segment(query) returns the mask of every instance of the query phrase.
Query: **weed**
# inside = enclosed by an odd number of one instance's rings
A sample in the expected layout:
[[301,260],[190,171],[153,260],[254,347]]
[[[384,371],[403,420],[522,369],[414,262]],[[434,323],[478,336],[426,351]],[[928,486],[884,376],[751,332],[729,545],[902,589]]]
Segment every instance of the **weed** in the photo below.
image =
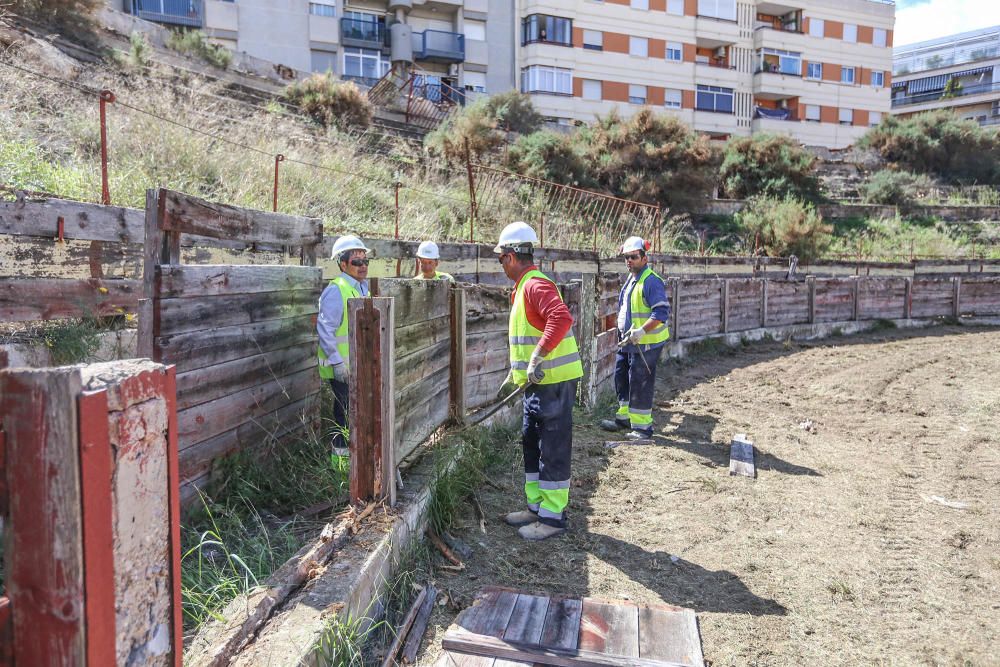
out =
[[65,320],[48,323],[40,327],[38,334],[49,352],[51,362],[53,366],[59,366],[73,364],[93,360],[94,356],[100,347],[100,334],[107,330],[97,319],[90,318],[75,320]]
[[232,53],[228,48],[211,43],[203,32],[196,30],[176,30],[171,32],[167,42],[168,47],[180,53],[197,57],[209,64],[220,69],[228,68],[232,60]]
[[852,590],[846,582],[840,580],[836,580],[827,585],[827,589],[835,598],[838,597],[845,601],[852,602],[855,600],[855,596]]
[[700,477],[693,481],[698,483],[702,491],[715,495],[720,492],[720,485],[717,479],[706,477]]
[[881,318],[874,321],[870,330],[870,331],[874,332],[898,329],[896,323],[889,319]]
[[721,338],[710,337],[690,344],[686,347],[689,357],[693,360],[699,358],[710,356],[717,356],[731,351]]
[[151,58],[151,48],[145,36],[141,33],[134,31],[129,36],[130,47],[126,60],[127,64],[135,68],[143,68],[149,65]]
[[365,645],[384,624],[366,615],[355,617],[349,614],[343,618],[338,614],[327,624],[322,637],[313,649],[315,662],[330,667],[364,667],[368,662],[365,656]]

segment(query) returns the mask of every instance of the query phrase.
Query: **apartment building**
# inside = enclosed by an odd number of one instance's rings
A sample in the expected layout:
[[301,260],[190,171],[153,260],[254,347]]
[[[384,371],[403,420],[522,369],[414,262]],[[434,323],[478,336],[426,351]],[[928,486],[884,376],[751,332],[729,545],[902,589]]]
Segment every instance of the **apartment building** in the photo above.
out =
[[936,109],[950,109],[962,118],[973,119],[985,126],[1000,124],[1000,26],[982,29],[900,47],[895,52],[893,62],[894,79],[892,83],[892,114],[905,116]]
[[123,9],[160,22],[201,27],[215,40],[237,50],[303,70],[327,71],[368,84],[378,79],[395,62],[413,62],[427,73],[428,81],[448,84],[470,96],[502,92],[516,87],[531,96],[536,107],[551,121],[565,126],[587,121],[616,107],[626,117],[645,106],[676,115],[699,131],[720,138],[766,131],[789,133],[804,144],[837,148],[850,145],[890,110],[890,97],[894,3],[889,0],[574,0],[168,0],[108,0]]

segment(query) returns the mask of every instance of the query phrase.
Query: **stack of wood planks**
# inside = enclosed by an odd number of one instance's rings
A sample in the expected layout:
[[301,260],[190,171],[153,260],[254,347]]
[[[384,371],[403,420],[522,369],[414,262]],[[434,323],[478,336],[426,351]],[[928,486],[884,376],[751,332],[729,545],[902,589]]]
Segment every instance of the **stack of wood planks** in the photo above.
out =
[[496,401],[496,394],[509,369],[508,327],[511,288],[476,286],[464,286],[466,311],[465,372],[465,393],[466,409],[473,410],[490,405]]

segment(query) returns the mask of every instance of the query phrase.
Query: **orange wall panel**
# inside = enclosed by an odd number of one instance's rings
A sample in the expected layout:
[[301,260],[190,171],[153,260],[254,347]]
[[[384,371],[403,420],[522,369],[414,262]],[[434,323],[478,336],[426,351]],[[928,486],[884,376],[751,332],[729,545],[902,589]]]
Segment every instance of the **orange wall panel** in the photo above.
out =
[[583,79],[579,77],[573,77],[573,96],[578,97],[582,97],[583,91]]
[[608,3],[613,4],[625,5],[627,6],[631,4],[630,0],[606,0]]
[[628,84],[620,82],[604,81],[602,85],[602,89],[603,99],[608,101],[623,102],[628,102]]
[[663,59],[665,58],[665,51],[666,41],[660,39],[650,38],[648,44],[648,55],[650,58]]
[[824,37],[834,39],[843,39],[844,25],[842,22],[827,20],[826,19],[824,27]]
[[653,11],[666,12],[666,0],[650,0],[649,5],[650,10]]
[[869,123],[869,111],[865,110],[861,110],[855,109],[853,113],[853,125],[856,126],[867,127]]
[[839,110],[837,107],[821,106],[820,115],[820,121],[824,123],[839,123]]
[[810,19],[809,17],[805,17],[804,19],[803,17],[803,33],[808,35],[809,34],[810,24]]
[[874,29],[870,26],[859,25],[857,31],[858,43],[872,44],[874,40]]
[[624,34],[611,32],[603,32],[603,50],[609,52],[629,54],[629,36]]
[[839,82],[841,79],[841,65],[830,63],[823,63],[823,81]]
[[684,5],[684,14],[687,16],[697,16],[698,11],[697,10],[698,3],[697,0],[685,0]]
[[893,39],[894,31],[892,30],[888,30],[887,33],[887,47],[892,47],[893,45]]
[[696,58],[696,44],[683,43],[683,58],[684,62],[695,62]]
[[687,109],[695,109],[695,90],[682,90],[682,108]]
[[574,47],[581,48],[583,45],[583,28],[574,27],[572,31],[572,43]]
[[652,106],[663,107],[665,100],[665,90],[663,87],[653,86],[647,86],[647,104]]

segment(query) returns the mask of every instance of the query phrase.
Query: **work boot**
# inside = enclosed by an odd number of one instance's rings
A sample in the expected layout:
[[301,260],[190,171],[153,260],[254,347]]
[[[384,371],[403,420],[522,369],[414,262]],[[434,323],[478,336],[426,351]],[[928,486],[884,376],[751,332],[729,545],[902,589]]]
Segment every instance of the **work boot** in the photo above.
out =
[[525,526],[538,521],[538,516],[536,512],[529,510],[522,510],[509,513],[505,515],[504,520],[508,525],[516,527]]
[[624,437],[625,440],[633,441],[646,440],[652,440],[652,433],[647,433],[635,430],[630,430]]
[[519,535],[524,539],[531,541],[539,541],[560,535],[566,531],[566,527],[557,527],[537,521],[518,529]]
[[349,448],[345,447],[342,448],[334,446],[332,449],[333,451],[333,455],[338,457],[349,458],[350,454]]
[[623,421],[616,419],[613,420],[605,419],[600,421],[599,426],[606,431],[615,432],[629,429],[629,424],[627,421]]

